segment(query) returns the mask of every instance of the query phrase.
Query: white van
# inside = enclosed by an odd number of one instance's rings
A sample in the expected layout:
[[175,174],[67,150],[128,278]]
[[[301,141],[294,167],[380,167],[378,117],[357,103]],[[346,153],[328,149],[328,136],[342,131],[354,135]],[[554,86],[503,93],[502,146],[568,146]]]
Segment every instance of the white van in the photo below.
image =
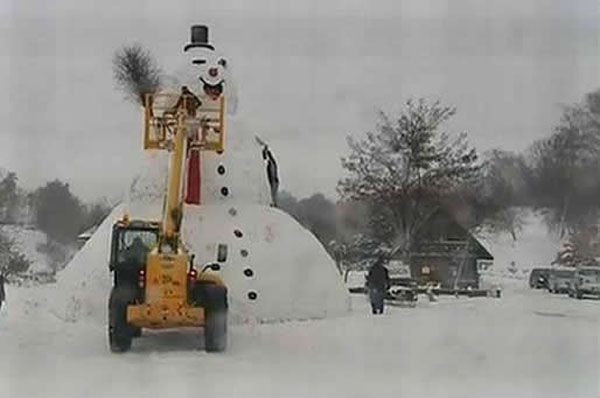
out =
[[575,275],[575,268],[560,267],[556,267],[549,270],[548,284],[547,289],[552,293],[568,293],[572,291],[571,286],[573,279]]
[[600,267],[596,266],[586,266],[582,267],[578,267],[575,272],[572,285],[572,295],[579,299],[586,295],[600,296]]

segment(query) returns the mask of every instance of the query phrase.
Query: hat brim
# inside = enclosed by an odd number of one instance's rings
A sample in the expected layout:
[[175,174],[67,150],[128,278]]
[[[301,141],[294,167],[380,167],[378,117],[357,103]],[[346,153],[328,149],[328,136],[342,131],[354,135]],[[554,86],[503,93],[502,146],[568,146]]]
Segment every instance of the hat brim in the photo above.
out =
[[192,48],[205,48],[209,49],[213,51],[215,50],[214,46],[210,44],[198,43],[190,43],[184,46],[184,52]]

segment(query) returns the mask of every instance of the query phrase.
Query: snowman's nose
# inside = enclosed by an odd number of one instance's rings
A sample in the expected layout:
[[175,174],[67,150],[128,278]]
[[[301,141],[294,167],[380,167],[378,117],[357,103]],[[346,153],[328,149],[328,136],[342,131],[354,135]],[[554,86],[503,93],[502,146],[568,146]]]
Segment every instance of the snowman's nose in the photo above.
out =
[[215,67],[210,67],[208,71],[209,76],[214,77],[216,77],[218,74],[218,69]]

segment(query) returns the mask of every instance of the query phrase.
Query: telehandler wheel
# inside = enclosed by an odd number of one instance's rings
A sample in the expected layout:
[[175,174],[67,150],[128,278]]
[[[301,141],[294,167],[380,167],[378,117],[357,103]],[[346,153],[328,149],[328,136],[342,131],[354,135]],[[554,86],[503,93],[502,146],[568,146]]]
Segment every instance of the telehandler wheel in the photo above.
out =
[[142,328],[140,327],[133,327],[132,330],[132,337],[134,338],[138,338],[142,336]]
[[205,350],[208,352],[221,352],[226,349],[227,341],[227,290],[225,287],[216,285],[204,285],[206,297],[205,308],[205,326],[204,330],[205,338]]
[[109,320],[108,335],[110,348],[112,352],[125,352],[129,350],[131,346],[132,339],[134,332],[134,328],[127,323],[126,315],[127,311],[127,305],[133,303],[135,297],[135,293],[132,289],[125,287],[119,286],[112,289],[109,301]]
[[207,312],[205,324],[205,350],[208,352],[221,352],[226,349],[227,341],[227,310],[221,311],[213,311]]

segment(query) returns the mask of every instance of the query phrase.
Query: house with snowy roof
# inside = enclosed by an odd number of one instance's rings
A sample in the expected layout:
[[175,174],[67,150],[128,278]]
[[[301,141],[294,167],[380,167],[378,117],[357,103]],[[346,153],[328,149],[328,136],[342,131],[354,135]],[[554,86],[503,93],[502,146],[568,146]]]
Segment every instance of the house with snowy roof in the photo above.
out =
[[480,269],[491,265],[494,258],[490,252],[463,226],[447,211],[440,208],[425,220],[421,228],[416,231],[411,242],[408,258],[403,260],[409,263],[412,277],[423,284],[428,282],[439,283],[445,288],[479,288]]

